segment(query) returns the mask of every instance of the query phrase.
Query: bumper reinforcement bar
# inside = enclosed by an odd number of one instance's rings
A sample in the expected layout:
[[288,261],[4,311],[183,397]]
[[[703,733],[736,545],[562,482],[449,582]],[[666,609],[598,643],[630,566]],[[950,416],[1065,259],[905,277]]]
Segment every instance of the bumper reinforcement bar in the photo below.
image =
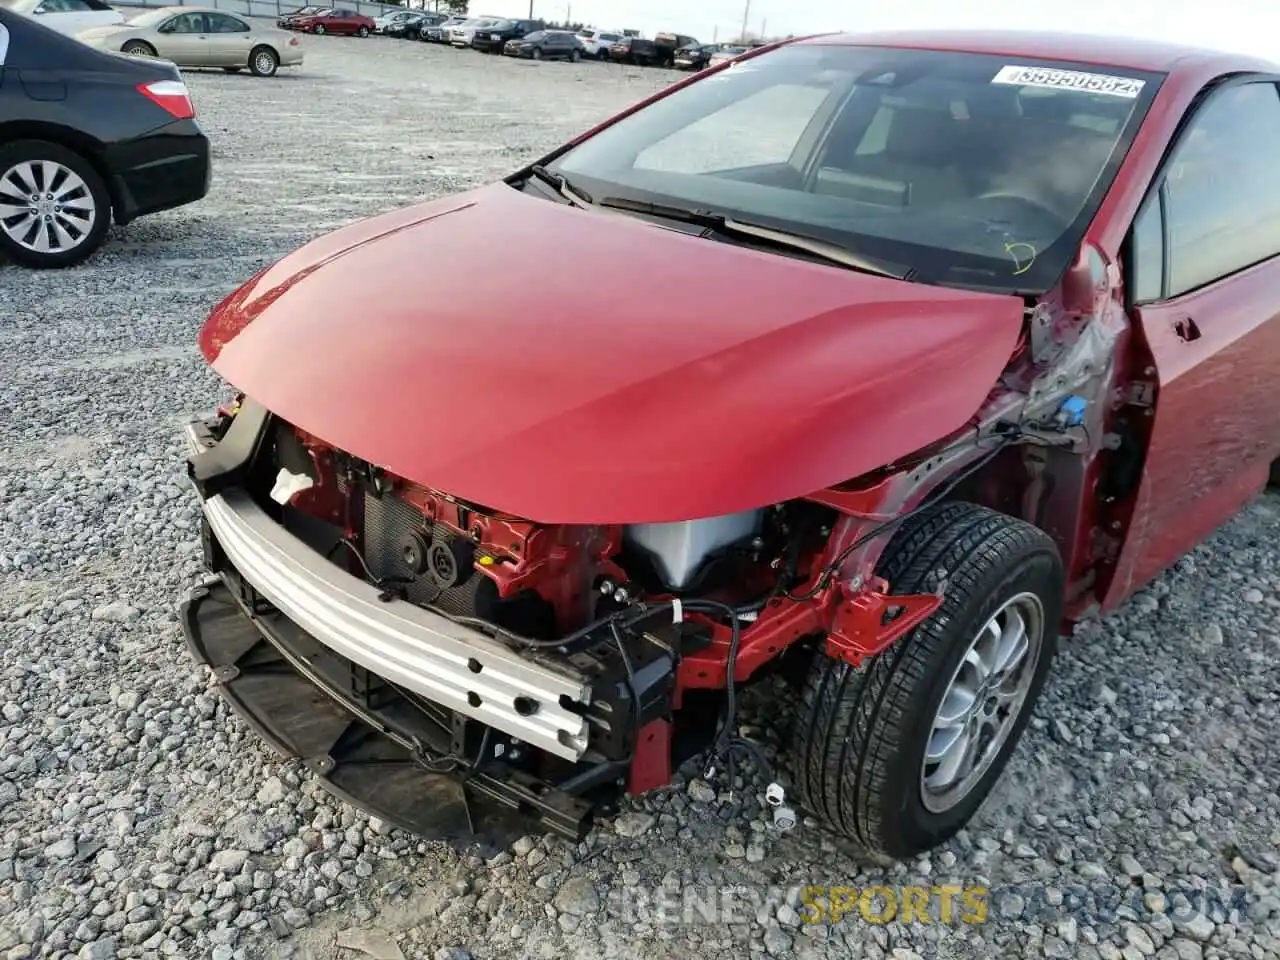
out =
[[[403,688],[563,759],[578,761],[586,750],[588,733],[585,718],[567,705],[586,705],[591,691],[584,679],[536,663],[484,634],[403,600],[381,600],[381,590],[341,569],[280,526],[240,488],[231,487],[202,501],[206,520],[226,558],[244,580],[302,630],[335,653]],[[188,445],[196,457],[217,452],[202,423],[188,425]]]

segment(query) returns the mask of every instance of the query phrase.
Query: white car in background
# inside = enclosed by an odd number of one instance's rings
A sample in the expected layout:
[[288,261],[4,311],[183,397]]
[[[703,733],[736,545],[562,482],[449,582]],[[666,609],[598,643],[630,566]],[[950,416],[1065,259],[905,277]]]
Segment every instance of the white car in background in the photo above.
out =
[[488,27],[502,19],[497,17],[486,16],[472,18],[450,29],[448,40],[453,46],[470,47],[473,38],[477,30]]
[[0,0],[0,7],[29,17],[62,34],[72,35],[89,28],[119,24],[125,22],[125,16],[101,0]]
[[608,48],[625,38],[622,31],[606,31],[585,29],[580,31],[577,35],[582,44],[584,56],[599,59],[606,59],[608,55]]

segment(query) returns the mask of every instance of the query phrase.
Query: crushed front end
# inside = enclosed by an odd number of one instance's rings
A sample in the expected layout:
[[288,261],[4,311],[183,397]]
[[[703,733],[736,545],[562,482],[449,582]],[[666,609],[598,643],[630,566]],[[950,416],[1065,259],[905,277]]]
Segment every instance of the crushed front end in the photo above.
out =
[[[717,583],[754,583],[761,594],[768,591],[764,511],[712,521],[681,539],[679,526],[542,526],[464,502],[398,478],[322,443],[245,399],[212,419],[188,425],[189,475],[203,503],[203,556],[211,575],[183,603],[182,620],[190,651],[212,671],[222,693],[259,734],[285,756],[301,758],[334,794],[424,837],[502,836],[540,827],[577,839],[624,791],[639,792],[668,783],[672,765],[707,747],[719,701],[686,697],[677,685],[682,662],[717,645],[715,619],[673,613],[671,584],[713,592]],[[705,663],[689,687],[724,687],[723,666],[711,676]]]

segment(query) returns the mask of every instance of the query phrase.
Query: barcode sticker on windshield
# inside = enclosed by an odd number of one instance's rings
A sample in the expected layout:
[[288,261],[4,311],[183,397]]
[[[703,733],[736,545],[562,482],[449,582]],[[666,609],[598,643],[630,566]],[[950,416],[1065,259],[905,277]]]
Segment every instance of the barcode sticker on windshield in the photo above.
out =
[[1132,78],[1048,68],[1008,65],[1001,68],[991,83],[1078,91],[1133,99],[1138,96],[1144,85],[1144,81]]

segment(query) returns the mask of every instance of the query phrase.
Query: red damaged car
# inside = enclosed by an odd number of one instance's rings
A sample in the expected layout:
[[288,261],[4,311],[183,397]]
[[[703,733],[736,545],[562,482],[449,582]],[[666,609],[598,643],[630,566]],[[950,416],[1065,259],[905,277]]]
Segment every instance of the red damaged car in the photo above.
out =
[[336,8],[323,10],[307,16],[296,16],[290,20],[289,28],[317,35],[331,34],[352,35],[362,38],[368,37],[377,26],[372,18],[350,10]]
[[[189,646],[256,730],[351,801],[424,836],[517,829],[523,820],[575,837],[621,796],[664,786],[677,763],[701,754],[707,775],[758,773],[783,827],[803,808],[864,848],[904,857],[945,840],[967,821],[1007,762],[1046,679],[1058,637],[1083,617],[1114,609],[1260,491],[1280,450],[1280,165],[1280,98],[1275,67],[1223,54],[1069,36],[915,33],[811,38],[757,50],[666,90],[497,184],[373,218],[318,239],[256,276],[217,307],[198,338],[203,353],[240,399],[190,428],[190,475],[203,502],[207,580],[183,605]],[[777,772],[737,722],[740,688],[776,670],[799,688]],[[474,275],[456,298],[370,297],[378,274],[420,261],[426,250],[449,276]],[[525,291],[577,288],[585,270],[608,289],[645,292],[589,306]]]

